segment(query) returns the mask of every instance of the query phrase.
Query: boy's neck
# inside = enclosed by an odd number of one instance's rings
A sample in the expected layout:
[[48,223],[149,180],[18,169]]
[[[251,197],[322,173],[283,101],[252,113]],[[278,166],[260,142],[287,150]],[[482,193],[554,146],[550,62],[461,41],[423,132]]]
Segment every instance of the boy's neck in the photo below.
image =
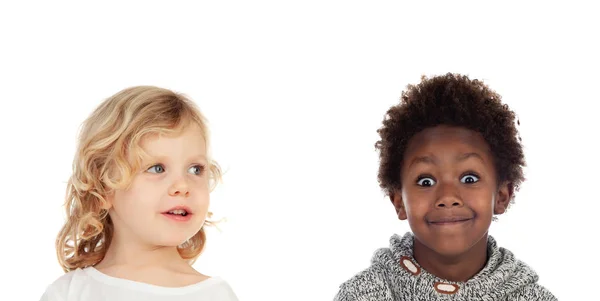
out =
[[438,253],[421,243],[416,238],[414,239],[413,256],[420,266],[428,272],[440,278],[451,281],[458,282],[465,282],[474,276],[485,267],[487,260],[487,234],[470,249],[464,253],[456,256],[450,257],[445,256]]

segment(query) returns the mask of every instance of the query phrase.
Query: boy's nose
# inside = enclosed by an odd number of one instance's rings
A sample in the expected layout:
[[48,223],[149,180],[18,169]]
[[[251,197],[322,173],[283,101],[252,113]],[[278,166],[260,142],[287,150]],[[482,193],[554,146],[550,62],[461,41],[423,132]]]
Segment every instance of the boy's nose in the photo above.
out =
[[460,196],[458,189],[455,185],[451,184],[440,184],[440,192],[436,201],[435,207],[439,208],[443,208],[462,207],[463,203],[462,199]]
[[463,202],[459,198],[451,197],[441,197],[436,203],[436,207],[441,208],[459,207],[463,207]]

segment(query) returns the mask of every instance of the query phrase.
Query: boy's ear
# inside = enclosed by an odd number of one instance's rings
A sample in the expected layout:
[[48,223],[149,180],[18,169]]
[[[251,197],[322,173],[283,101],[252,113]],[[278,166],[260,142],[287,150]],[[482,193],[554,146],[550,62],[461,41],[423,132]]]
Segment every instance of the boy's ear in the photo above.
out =
[[494,214],[498,215],[503,214],[506,210],[509,204],[512,197],[513,191],[513,187],[512,183],[508,182],[504,182],[499,186],[495,196],[494,209]]
[[389,197],[395,208],[397,215],[400,220],[405,220],[407,219],[407,215],[404,203],[403,202],[402,193],[400,190],[396,190],[391,193]]

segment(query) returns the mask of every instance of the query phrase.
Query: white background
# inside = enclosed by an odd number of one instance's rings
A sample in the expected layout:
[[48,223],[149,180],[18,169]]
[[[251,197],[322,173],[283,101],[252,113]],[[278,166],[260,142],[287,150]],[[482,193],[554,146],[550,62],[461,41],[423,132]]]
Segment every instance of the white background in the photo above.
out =
[[525,181],[513,207],[492,226],[491,235],[539,272],[540,282],[562,300],[578,300],[597,292],[597,255],[596,248],[598,198],[598,72],[598,11],[588,4],[509,3],[469,2],[402,4],[397,1],[209,1],[199,4],[136,2],[84,4],[53,1],[21,1],[17,4],[0,3],[0,116],[2,165],[0,199],[3,211],[1,222],[0,300],[38,300],[47,285],[63,273],[55,259],[54,240],[63,220],[62,204],[79,125],[100,101],[125,87],[142,84],[156,85],[184,92],[197,102],[210,121],[214,156],[226,170],[225,181],[213,194],[213,212],[228,219],[220,231],[209,231],[209,247],[195,266],[202,272],[228,279],[241,300],[332,300],[339,284],[368,266],[373,250],[386,246],[391,235],[409,230],[406,222],[398,221],[390,203],[377,185],[376,132],[388,107],[397,103],[406,84],[419,82],[420,76],[459,72],[485,80],[518,113],[528,164]]

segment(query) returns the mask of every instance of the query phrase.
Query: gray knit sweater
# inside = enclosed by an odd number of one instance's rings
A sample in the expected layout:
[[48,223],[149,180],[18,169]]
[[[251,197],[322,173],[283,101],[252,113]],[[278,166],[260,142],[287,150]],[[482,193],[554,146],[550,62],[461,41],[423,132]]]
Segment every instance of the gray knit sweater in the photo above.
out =
[[537,283],[538,275],[524,263],[516,259],[511,252],[503,248],[499,248],[494,238],[488,235],[488,251],[489,259],[483,270],[466,282],[454,282],[441,279],[429,273],[420,267],[413,257],[413,234],[409,232],[402,237],[395,235],[390,239],[390,248],[386,248],[376,251],[373,257],[371,266],[341,285],[335,301],[371,301],[430,300],[498,301],[503,300],[518,301],[557,300],[548,290]]

